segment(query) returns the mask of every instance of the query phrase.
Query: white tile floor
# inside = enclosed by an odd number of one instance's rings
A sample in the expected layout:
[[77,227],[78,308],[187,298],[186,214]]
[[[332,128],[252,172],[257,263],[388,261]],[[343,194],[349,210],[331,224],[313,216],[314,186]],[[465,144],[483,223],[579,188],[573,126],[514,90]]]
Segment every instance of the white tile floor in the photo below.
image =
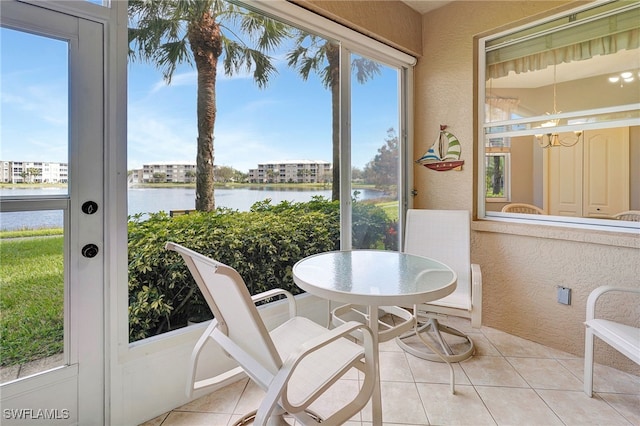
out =
[[[594,380],[596,394],[590,399],[582,391],[583,359],[486,327],[479,330],[471,329],[467,323],[456,321],[456,326],[471,333],[477,349],[473,357],[456,365],[456,395],[449,393],[449,373],[445,364],[427,361],[405,353],[392,341],[382,344],[380,349],[383,425],[590,425],[640,425],[640,378],[602,365],[596,365]],[[143,426],[214,425],[230,425],[242,415],[256,408],[263,394],[261,390],[247,380],[243,380],[146,422]],[[358,375],[341,381],[333,397],[314,408],[321,415],[357,384]],[[347,425],[371,425],[371,409],[367,407]]]

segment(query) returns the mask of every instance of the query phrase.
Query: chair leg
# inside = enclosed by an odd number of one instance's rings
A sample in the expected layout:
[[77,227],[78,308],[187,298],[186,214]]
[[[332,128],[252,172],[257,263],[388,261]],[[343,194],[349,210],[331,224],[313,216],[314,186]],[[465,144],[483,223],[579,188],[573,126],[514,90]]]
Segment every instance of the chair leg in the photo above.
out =
[[[450,373],[450,389],[452,394],[455,395],[455,373],[451,362],[448,356],[441,353],[428,341],[424,338],[422,333],[419,332],[417,326],[415,330],[415,335],[420,339],[425,346],[431,350],[433,355],[440,357],[440,360],[448,365]],[[402,340],[403,336],[397,337],[396,342],[406,351],[415,355],[419,357],[423,357],[424,352],[416,350],[405,344]],[[440,337],[441,341],[443,339]]]
[[[409,353],[426,360],[438,362],[460,362],[472,356],[475,350],[473,342],[467,335],[451,327],[442,324],[435,318],[428,318],[427,322],[417,325],[415,329],[399,337],[396,341],[401,348]],[[465,339],[464,349],[455,354],[450,345],[446,343],[441,333],[445,333]],[[412,346],[403,341],[415,335],[419,337],[425,344],[431,352]],[[426,344],[425,333],[440,349],[437,350]]]
[[587,396],[592,397],[593,389],[593,373],[594,361],[593,357],[594,353],[594,336],[591,330],[587,326],[585,334],[585,346],[584,369],[584,391]]

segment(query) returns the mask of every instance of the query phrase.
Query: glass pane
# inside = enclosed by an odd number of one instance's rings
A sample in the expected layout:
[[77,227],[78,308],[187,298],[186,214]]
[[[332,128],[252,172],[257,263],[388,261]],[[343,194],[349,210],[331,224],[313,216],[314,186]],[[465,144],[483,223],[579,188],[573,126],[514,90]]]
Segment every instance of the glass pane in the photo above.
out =
[[[640,9],[636,6],[628,8],[626,2],[613,2],[569,15],[487,42],[485,56],[486,70],[484,116],[486,212],[499,211],[507,202],[534,204],[551,215],[611,219],[621,212],[640,209],[640,199],[636,195],[640,164],[634,157],[640,146],[637,123],[640,116],[640,57],[637,43],[626,42],[637,37],[637,25]],[[511,140],[507,150],[492,143],[501,140]]]
[[[215,7],[225,8],[228,13],[216,13],[223,34],[229,41],[219,59],[216,78],[209,80],[214,87],[215,117],[208,118],[213,130],[213,199],[216,212],[196,213],[196,192],[201,171],[197,168],[198,138],[211,137],[197,123],[208,120],[198,113],[198,75],[190,50],[187,62],[177,65],[169,85],[156,65],[130,58],[128,96],[129,242],[130,340],[134,341],[184,326],[208,310],[199,293],[183,290],[194,285],[186,274],[168,282],[166,263],[156,261],[167,256],[151,235],[158,229],[164,240],[173,238],[202,250],[237,269],[252,292],[263,286],[294,286],[290,276],[286,276],[287,267],[311,252],[339,248],[339,204],[332,203],[333,167],[333,130],[339,123],[332,121],[333,98],[331,87],[329,58],[338,58],[338,44],[287,26],[288,35],[267,57],[276,72],[270,73],[264,87],[258,86],[253,69],[230,67],[231,74],[225,73],[224,62],[231,48],[254,47],[252,39],[233,18],[241,19],[249,14],[224,2],[215,2]],[[295,223],[272,223],[268,216],[281,202],[297,203],[310,201],[321,196],[322,202],[312,208],[327,216],[327,220],[315,221],[315,225],[329,230],[327,239],[299,234],[304,218]],[[267,217],[264,222],[256,216],[239,226],[230,210],[247,213],[252,208]],[[145,25],[143,14],[130,17],[130,26]],[[278,239],[274,237],[280,228],[292,231]],[[268,263],[272,264],[268,272],[260,269]],[[136,53],[136,42],[129,45]],[[153,215],[161,210],[167,215]]]
[[373,248],[377,249],[398,250],[399,246],[398,218],[399,214],[399,187],[400,169],[398,127],[399,123],[398,100],[399,75],[398,70],[364,57],[353,55],[351,59],[352,79],[351,87],[352,97],[351,127],[353,208],[352,212],[353,230],[353,248],[358,249]]
[[25,212],[0,212],[0,344],[1,382],[3,383],[63,365],[64,305],[64,240],[62,224],[63,211],[27,211]]
[[[64,198],[68,196],[68,46],[66,42],[6,28],[0,28],[0,76],[2,88],[2,107],[0,111],[0,140],[0,203],[14,206],[24,201],[48,198]],[[31,211],[7,211],[0,213],[0,360],[2,368],[2,383],[24,377],[64,364],[64,292],[65,288],[63,210],[36,210],[30,205]]]
[[[4,28],[0,28],[1,55],[0,68],[3,97],[0,112],[0,138],[3,142],[0,146],[0,179],[3,184],[11,184],[12,193],[3,195],[20,196],[32,196],[34,187],[41,190],[55,189],[55,193],[66,192],[68,180],[68,50],[66,42]],[[46,195],[50,192],[42,192],[38,195]]]
[[506,175],[506,155],[488,155],[486,158],[486,198],[497,199],[497,198],[504,199],[508,197],[505,189]]

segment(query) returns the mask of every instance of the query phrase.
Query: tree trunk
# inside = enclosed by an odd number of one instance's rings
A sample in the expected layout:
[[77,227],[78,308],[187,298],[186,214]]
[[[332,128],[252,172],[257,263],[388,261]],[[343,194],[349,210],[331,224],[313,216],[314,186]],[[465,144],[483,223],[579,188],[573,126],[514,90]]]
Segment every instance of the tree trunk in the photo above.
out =
[[198,73],[197,90],[197,126],[198,130],[197,145],[196,178],[196,193],[195,208],[199,211],[211,211],[215,209],[214,194],[214,128],[216,116],[216,97],[215,90],[217,63],[222,51],[222,38],[219,26],[209,12],[205,12],[200,21],[190,23],[188,29],[188,38]]
[[326,54],[330,69],[331,77],[332,118],[332,145],[333,149],[332,182],[332,201],[340,200],[340,108],[340,49],[338,45],[330,43],[327,46]]
[[493,159],[494,164],[493,171],[493,178],[492,187],[493,195],[498,195],[502,188],[502,181],[501,160],[501,156],[494,156]]

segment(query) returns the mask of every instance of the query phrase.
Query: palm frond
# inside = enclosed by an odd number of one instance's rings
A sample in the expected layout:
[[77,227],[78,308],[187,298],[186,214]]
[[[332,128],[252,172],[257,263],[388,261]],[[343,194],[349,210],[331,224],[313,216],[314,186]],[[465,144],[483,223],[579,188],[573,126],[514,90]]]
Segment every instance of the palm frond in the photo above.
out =
[[291,37],[292,27],[283,23],[254,12],[249,12],[241,15],[242,17],[240,26],[243,32],[249,35],[255,43],[257,49],[264,51],[272,51],[278,47],[284,40]]
[[314,72],[318,74],[325,88],[329,88],[331,84],[331,75],[329,66],[327,62],[327,45],[331,42],[318,36],[301,31],[299,31],[295,41],[295,47],[287,53],[286,57],[288,66],[292,67],[297,70],[303,80],[307,80],[310,74]]
[[377,75],[381,74],[380,65],[378,62],[365,58],[360,57],[352,60],[351,68],[355,73],[357,81],[362,84],[371,79]]
[[236,41],[224,38],[223,43],[225,54],[223,62],[224,73],[229,76],[238,73],[244,72],[249,73],[253,68],[253,78],[259,88],[265,88],[270,77],[277,73],[277,69],[272,63],[272,58],[257,49],[252,49]]

